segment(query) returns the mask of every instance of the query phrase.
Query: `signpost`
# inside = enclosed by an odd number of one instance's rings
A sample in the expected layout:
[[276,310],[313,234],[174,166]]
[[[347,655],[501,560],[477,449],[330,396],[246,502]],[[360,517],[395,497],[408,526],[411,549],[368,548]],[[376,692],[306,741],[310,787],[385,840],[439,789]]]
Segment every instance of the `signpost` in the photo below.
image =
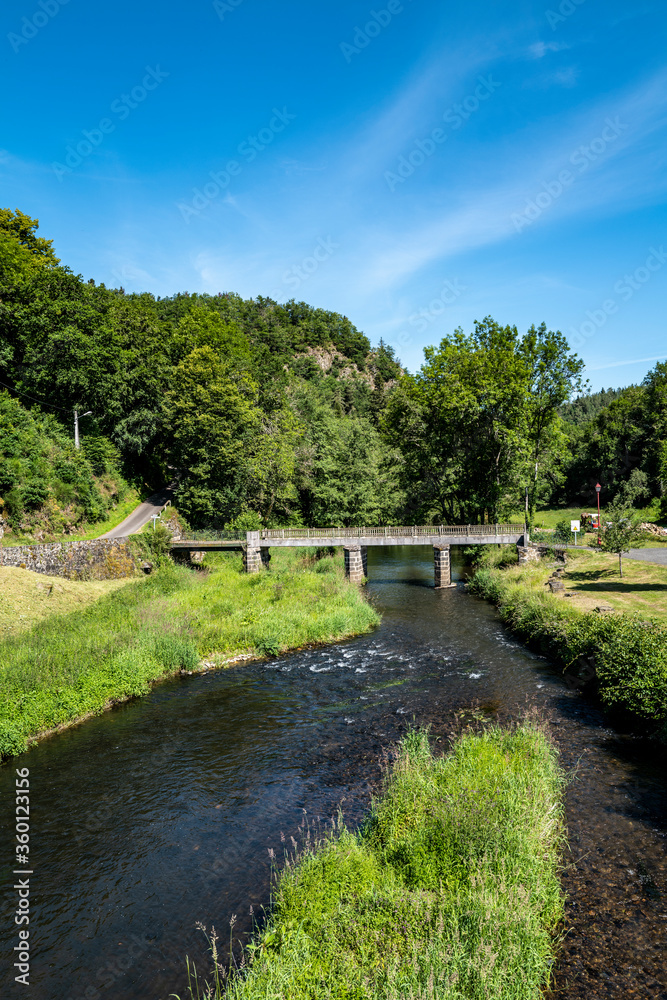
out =
[[571,531],[575,537],[575,547],[577,544],[577,534],[581,529],[581,525],[579,520],[571,520]]
[[601,545],[601,538],[600,505],[600,496],[601,486],[598,482],[595,487],[597,495],[598,515],[598,536],[597,543],[598,541],[598,546]]

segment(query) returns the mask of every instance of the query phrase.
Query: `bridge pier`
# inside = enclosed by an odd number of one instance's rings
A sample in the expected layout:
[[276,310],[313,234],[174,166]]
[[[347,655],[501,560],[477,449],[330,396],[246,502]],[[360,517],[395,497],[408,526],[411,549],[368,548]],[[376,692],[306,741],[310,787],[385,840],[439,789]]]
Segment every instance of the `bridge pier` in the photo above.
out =
[[435,589],[443,589],[455,586],[451,580],[451,572],[450,545],[441,544],[433,545],[434,559],[434,573]]
[[255,573],[259,572],[263,569],[268,569],[271,557],[268,547],[254,547],[246,546],[243,552],[243,568],[246,573]]
[[345,570],[345,576],[350,582],[360,584],[367,575],[367,546],[344,546]]
[[247,532],[246,539],[246,544],[243,551],[243,563],[244,571],[248,573],[255,573],[259,572],[263,569],[268,569],[271,556],[268,546],[260,546],[260,532]]

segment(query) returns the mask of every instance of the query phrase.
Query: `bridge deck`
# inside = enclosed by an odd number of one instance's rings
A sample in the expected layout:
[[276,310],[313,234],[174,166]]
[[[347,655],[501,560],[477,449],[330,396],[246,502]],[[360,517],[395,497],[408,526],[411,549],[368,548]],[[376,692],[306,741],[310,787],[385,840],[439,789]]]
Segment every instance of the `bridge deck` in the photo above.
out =
[[526,527],[520,523],[492,525],[383,527],[265,529],[257,532],[237,533],[236,537],[228,537],[231,533],[221,532],[218,538],[211,532],[193,533],[191,538],[172,543],[172,550],[243,550],[248,546],[257,548],[280,547],[370,546],[407,545],[437,546],[442,545],[503,544],[517,544],[523,541]]

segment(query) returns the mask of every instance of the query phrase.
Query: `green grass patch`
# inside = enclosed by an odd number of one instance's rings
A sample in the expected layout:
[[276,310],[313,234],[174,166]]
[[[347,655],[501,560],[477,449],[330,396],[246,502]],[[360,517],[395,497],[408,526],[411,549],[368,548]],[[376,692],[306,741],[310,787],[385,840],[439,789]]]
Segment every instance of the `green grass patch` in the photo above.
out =
[[[558,872],[563,833],[562,780],[554,748],[539,729],[527,724],[511,732],[495,728],[461,737],[446,757],[434,758],[425,733],[411,732],[401,743],[398,758],[366,823],[356,835],[343,826],[316,844],[307,841],[298,857],[291,857],[277,880],[270,919],[250,944],[250,969],[233,974],[225,989],[220,969],[215,972],[211,996],[242,1000],[285,998],[292,1000],[389,1000],[393,998],[439,998],[443,1000],[537,1000],[548,983],[554,955],[554,934],[563,912]],[[190,967],[190,997],[208,996]]]
[[308,644],[332,641],[367,631],[379,623],[379,617],[357,588],[345,581],[341,556],[316,560],[306,551],[285,550],[276,553],[270,571],[251,576],[242,573],[239,553],[208,556],[209,571],[197,572],[168,562],[149,577],[125,585],[88,606],[66,615],[55,615],[24,632],[0,641],[0,757],[23,752],[31,736],[101,711],[109,704],[146,693],[154,681],[182,670],[196,670],[203,656],[221,663],[238,654],[272,655]]
[[0,590],[2,597],[0,604],[0,639],[21,632],[54,615],[64,615],[92,603],[107,594],[127,584],[127,580],[89,581],[83,582],[48,576],[18,568],[0,566]]

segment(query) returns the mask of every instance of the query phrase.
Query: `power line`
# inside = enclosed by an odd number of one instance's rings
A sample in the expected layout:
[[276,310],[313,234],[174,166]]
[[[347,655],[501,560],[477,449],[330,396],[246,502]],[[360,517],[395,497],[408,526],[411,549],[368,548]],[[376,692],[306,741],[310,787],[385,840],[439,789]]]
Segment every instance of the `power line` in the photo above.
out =
[[46,406],[61,412],[72,413],[71,409],[67,409],[55,406],[54,404],[49,404],[39,400],[8,385],[0,380],[0,384],[10,391],[26,398],[27,398],[41,406]]

